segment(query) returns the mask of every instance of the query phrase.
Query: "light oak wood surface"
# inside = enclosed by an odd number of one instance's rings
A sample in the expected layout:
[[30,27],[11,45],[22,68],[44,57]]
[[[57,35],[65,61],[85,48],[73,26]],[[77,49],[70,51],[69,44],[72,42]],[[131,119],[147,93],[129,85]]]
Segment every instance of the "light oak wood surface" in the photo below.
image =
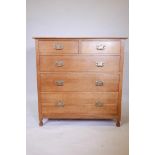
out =
[[[50,53],[53,54],[61,54],[74,53],[78,53],[78,41],[63,40],[65,41],[59,40],[50,41],[46,40],[48,41],[39,41],[39,52],[46,54]],[[59,50],[59,45],[60,46],[63,46],[61,47],[60,48]],[[57,48],[58,45],[58,50]]]
[[[54,114],[55,116],[60,114],[64,115],[72,114],[78,115],[79,114],[85,114],[85,116],[94,115],[98,115],[100,116],[104,114],[116,114],[117,112],[117,103],[118,93],[98,93],[82,92],[84,93],[71,92],[67,93],[62,92],[58,93],[41,93],[41,103],[43,108],[43,112],[44,114],[48,113],[50,114]],[[60,104],[59,103],[59,102],[63,103],[63,106]]]
[[[115,53],[120,54],[120,43],[119,39],[118,41],[111,41],[97,40],[99,41],[93,40],[87,40],[85,41],[80,41],[80,53],[84,53],[91,54],[89,53],[96,54],[111,53]],[[98,48],[99,45],[99,50]]]
[[44,106],[43,104],[42,109],[43,115],[46,114],[44,115],[48,114],[57,116],[59,118],[60,116],[59,115],[63,116],[68,115],[70,114],[70,118],[73,116],[71,115],[76,115],[78,119],[79,117],[78,115],[82,114],[86,116],[87,117],[91,116],[89,115],[94,115],[94,116],[98,115],[103,117],[104,114],[117,114],[117,105],[104,105],[104,107],[96,107],[93,105],[85,105],[81,106],[83,105],[76,106],[76,104],[73,105],[75,106],[71,106],[67,105],[63,107],[57,107],[54,105],[48,105]]
[[[70,115],[70,119],[73,114],[74,116],[75,117],[80,118],[81,115],[84,115],[86,119],[87,118],[90,116],[94,116],[95,118],[96,114],[98,118],[103,117],[103,115],[117,114],[117,107],[118,97],[118,93],[111,93],[113,92],[108,93],[98,92],[99,93],[83,92],[60,92],[58,93],[55,92],[51,93],[42,93],[40,94],[41,98],[41,102],[43,109],[43,113],[44,115],[48,114],[59,118],[59,115],[64,116],[71,114]],[[63,103],[63,106],[60,104],[59,103],[59,102]]]
[[[60,91],[96,91],[113,92],[117,92],[119,88],[119,75],[115,75],[100,73],[90,73],[91,72],[87,73],[50,73],[46,74],[44,73],[40,75],[41,80],[40,81],[40,90],[41,92]],[[56,82],[62,80],[64,81],[63,86],[57,86]],[[104,85],[100,86],[96,86],[96,81],[102,81]]]
[[54,119],[112,119],[116,120],[116,126],[120,126],[121,114],[122,85],[123,77],[123,70],[124,48],[124,40],[128,38],[124,37],[58,37],[34,37],[35,41],[36,49],[37,82],[38,88],[38,103],[39,121],[39,125],[42,126],[43,124],[43,118]]
[[84,56],[78,55],[80,56],[40,56],[40,71],[43,72],[61,72],[59,71],[68,72],[82,72],[80,71],[87,72],[93,71],[97,72],[118,73],[120,68],[119,69],[120,56]]
[[117,105],[118,103],[118,92],[50,92],[52,93],[46,92],[48,93],[45,92],[41,93],[40,94],[40,100],[41,104],[46,106],[47,105],[53,105],[53,106],[60,100],[64,101],[64,104],[67,106],[72,106],[76,105],[77,106],[79,105],[84,106],[91,105],[95,106],[95,103],[98,101],[103,103],[103,107],[105,105],[113,104]]

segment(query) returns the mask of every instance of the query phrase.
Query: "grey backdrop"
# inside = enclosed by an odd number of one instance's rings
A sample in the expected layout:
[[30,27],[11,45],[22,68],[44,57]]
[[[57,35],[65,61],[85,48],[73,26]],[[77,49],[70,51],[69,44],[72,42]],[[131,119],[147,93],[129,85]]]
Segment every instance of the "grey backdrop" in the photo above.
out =
[[[38,121],[37,112],[37,95],[36,76],[35,47],[34,40],[31,38],[34,36],[96,36],[128,36],[128,0],[27,0],[27,39],[26,48],[27,46],[26,55],[26,60],[27,64],[26,67],[27,76],[26,80],[27,92],[27,126],[29,127],[35,125],[37,125]],[[129,58],[128,49],[128,41],[126,41],[124,68],[123,97],[123,105],[124,119],[128,119],[128,99],[129,94],[128,79],[128,56]]]

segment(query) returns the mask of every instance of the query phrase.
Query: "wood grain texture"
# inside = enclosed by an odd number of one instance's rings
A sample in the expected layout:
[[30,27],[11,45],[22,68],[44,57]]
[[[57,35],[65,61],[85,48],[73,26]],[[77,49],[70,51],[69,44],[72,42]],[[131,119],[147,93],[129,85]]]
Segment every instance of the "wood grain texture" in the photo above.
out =
[[119,86],[119,90],[118,105],[118,116],[116,125],[120,126],[121,114],[121,109],[122,105],[121,107],[122,97],[122,90],[123,76],[123,71],[124,57],[124,40],[122,40],[121,43],[121,47],[120,52],[121,50],[120,66],[120,75]]
[[[90,54],[91,53],[96,54],[109,53],[113,53],[120,54],[120,43],[119,39],[118,41],[108,41],[100,40],[96,41],[92,40],[83,40],[85,41],[81,41],[80,44],[81,50],[80,48],[80,53],[84,53],[88,54],[86,53]],[[101,50],[98,50],[97,47],[98,45],[102,45],[105,47]]]
[[42,105],[52,105],[54,106],[59,100],[63,100],[67,107],[68,106],[84,106],[91,105],[95,106],[95,102],[98,101],[103,102],[104,105],[114,104],[117,105],[118,103],[118,92],[56,92],[48,93],[42,92],[44,93],[40,93],[40,101]]
[[38,98],[38,106],[39,120],[39,124],[41,127],[43,123],[42,122],[43,118],[42,113],[42,107],[40,101],[40,74],[39,67],[40,69],[39,53],[38,44],[38,40],[35,40],[36,55],[36,63],[37,77],[37,84]]
[[[119,69],[120,56],[82,56],[78,55],[80,56],[40,56],[40,71],[43,72],[80,72],[80,71],[84,72],[88,72],[93,71],[98,72],[115,73],[119,73]],[[60,62],[60,63],[63,62],[63,66],[58,66],[58,64],[56,64]],[[103,66],[97,66],[97,64],[101,64],[99,63],[103,63]]]
[[[123,70],[124,48],[124,39],[128,39],[125,37],[73,37],[34,37],[36,46],[36,56],[37,74],[38,96],[39,125],[42,126],[43,122],[42,123],[43,118],[58,119],[116,119],[116,126],[120,126],[121,114],[122,83],[123,79]],[[63,80],[63,86],[57,86],[56,81]],[[96,81],[100,81],[104,85],[96,86]]]
[[[43,112],[44,115],[49,114],[57,116],[60,115],[66,115],[70,114],[72,117],[72,114],[76,116],[76,115],[80,114],[85,115],[85,117],[96,115],[100,116],[106,114],[117,114],[117,107],[118,97],[118,93],[106,93],[98,92],[100,93],[82,92],[69,92],[63,93],[65,92],[60,92],[58,93],[41,93],[41,101]],[[57,104],[59,101],[63,101],[64,105],[63,107],[57,105]],[[102,103],[102,106],[98,106],[97,107],[96,102],[98,102]]]
[[[40,85],[41,89],[40,87],[41,92],[61,91],[94,91],[101,92],[99,91],[110,92],[117,92],[119,88],[119,75],[104,74],[102,73],[73,73],[69,72],[65,74],[60,72],[58,73],[49,73],[47,74],[43,73],[39,76],[41,76]],[[63,80],[64,81],[64,85],[62,86],[57,86],[55,82],[59,80]],[[96,86],[96,81],[103,81],[103,86]]]
[[117,116],[117,112],[116,114],[114,113],[109,114],[107,113],[94,113],[88,112],[90,113],[60,113],[62,114],[52,113],[48,112],[47,114],[46,112],[42,114],[44,118],[53,119],[57,119],[58,121],[58,119],[62,120],[66,119],[64,120],[78,120],[76,119],[81,120],[85,119],[90,120],[98,120],[111,119],[115,119]]
[[69,114],[71,119],[72,115],[76,115],[77,116],[82,114],[83,115],[88,116],[86,117],[93,116],[99,116],[103,118],[105,116],[103,115],[110,114],[108,115],[112,114],[114,114],[112,115],[117,114],[117,105],[106,105],[103,107],[96,107],[92,105],[87,105],[87,107],[83,106],[80,106],[76,107],[76,105],[72,106],[57,107],[55,106],[49,105],[51,106],[42,106],[42,111],[43,115],[49,114],[54,116],[54,115],[58,117],[58,116],[63,118],[63,116],[68,115],[69,117]]
[[[48,41],[39,41],[39,52],[46,54],[50,53],[51,54],[59,54],[57,55],[61,54],[74,53],[78,53],[78,41],[66,40],[52,40],[54,41],[48,40],[50,41],[46,40]],[[63,46],[62,49],[56,49],[55,47],[56,45],[60,45]]]

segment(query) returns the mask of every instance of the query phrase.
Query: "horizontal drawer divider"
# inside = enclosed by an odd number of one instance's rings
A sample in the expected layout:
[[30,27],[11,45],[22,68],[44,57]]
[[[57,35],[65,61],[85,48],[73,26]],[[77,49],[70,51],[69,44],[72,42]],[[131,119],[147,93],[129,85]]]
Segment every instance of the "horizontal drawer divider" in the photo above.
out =
[[85,73],[89,73],[87,72],[91,73],[95,73],[96,72],[98,74],[113,75],[119,75],[119,72],[115,73],[102,72],[92,71],[79,71],[81,72],[77,71],[76,72],[74,71],[75,72],[71,71],[66,72],[64,71],[59,71],[55,72],[51,71],[53,72],[37,72],[41,74],[45,74],[58,73],[63,73],[61,72],[68,73],[81,73],[79,72]]
[[120,56],[120,54],[115,54],[111,53],[110,55],[110,53],[106,54],[83,54],[79,53],[75,54],[43,54],[40,52],[38,52],[38,55],[45,56],[95,56],[93,55],[98,56]]
[[117,74],[118,75],[122,72],[115,72],[109,73],[111,72],[106,72],[102,71],[104,72],[100,71],[68,71],[70,72],[62,71],[53,71],[55,72],[51,71],[53,72],[47,72],[41,71],[38,73],[43,74],[44,74],[48,73],[46,74],[51,73],[61,73],[59,72],[63,73],[67,73],[65,74],[70,73],[82,73],[80,72],[85,73],[92,73],[90,72],[95,73],[100,73],[105,74],[116,75]]
[[[55,105],[50,103],[56,103],[54,102],[40,102],[42,105],[42,107],[46,106],[45,107],[47,106],[52,107]],[[110,106],[108,107],[112,106],[110,107],[114,106],[117,107],[118,103],[113,104],[115,103],[111,104],[103,104],[105,105],[101,108],[104,108],[104,106]],[[68,105],[70,107],[75,107],[73,106],[78,107],[79,105],[74,104],[76,105],[73,104],[69,105],[71,104],[67,104],[69,102],[66,102],[66,105]],[[80,105],[94,106],[95,108],[95,101],[94,104],[90,104],[86,103],[87,104],[82,104]]]

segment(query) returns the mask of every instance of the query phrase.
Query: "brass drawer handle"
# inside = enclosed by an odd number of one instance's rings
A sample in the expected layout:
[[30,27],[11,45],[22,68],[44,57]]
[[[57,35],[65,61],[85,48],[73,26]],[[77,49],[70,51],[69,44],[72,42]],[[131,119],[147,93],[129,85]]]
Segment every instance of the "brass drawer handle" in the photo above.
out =
[[104,50],[106,46],[101,43],[101,44],[96,45],[96,49],[99,50]]
[[57,86],[63,86],[64,84],[64,80],[58,80],[55,82]]
[[97,101],[95,104],[96,107],[103,107],[103,102]]
[[96,66],[99,67],[103,67],[104,66],[104,62],[96,62]]
[[54,48],[57,50],[61,50],[65,47],[64,46],[63,44],[58,44],[58,43],[54,45]]
[[61,61],[56,61],[55,63],[57,67],[63,67],[64,65],[64,61],[60,60]]
[[61,100],[59,100],[56,104],[57,107],[64,107],[64,102]]
[[96,82],[96,86],[103,86],[104,81],[98,80]]

